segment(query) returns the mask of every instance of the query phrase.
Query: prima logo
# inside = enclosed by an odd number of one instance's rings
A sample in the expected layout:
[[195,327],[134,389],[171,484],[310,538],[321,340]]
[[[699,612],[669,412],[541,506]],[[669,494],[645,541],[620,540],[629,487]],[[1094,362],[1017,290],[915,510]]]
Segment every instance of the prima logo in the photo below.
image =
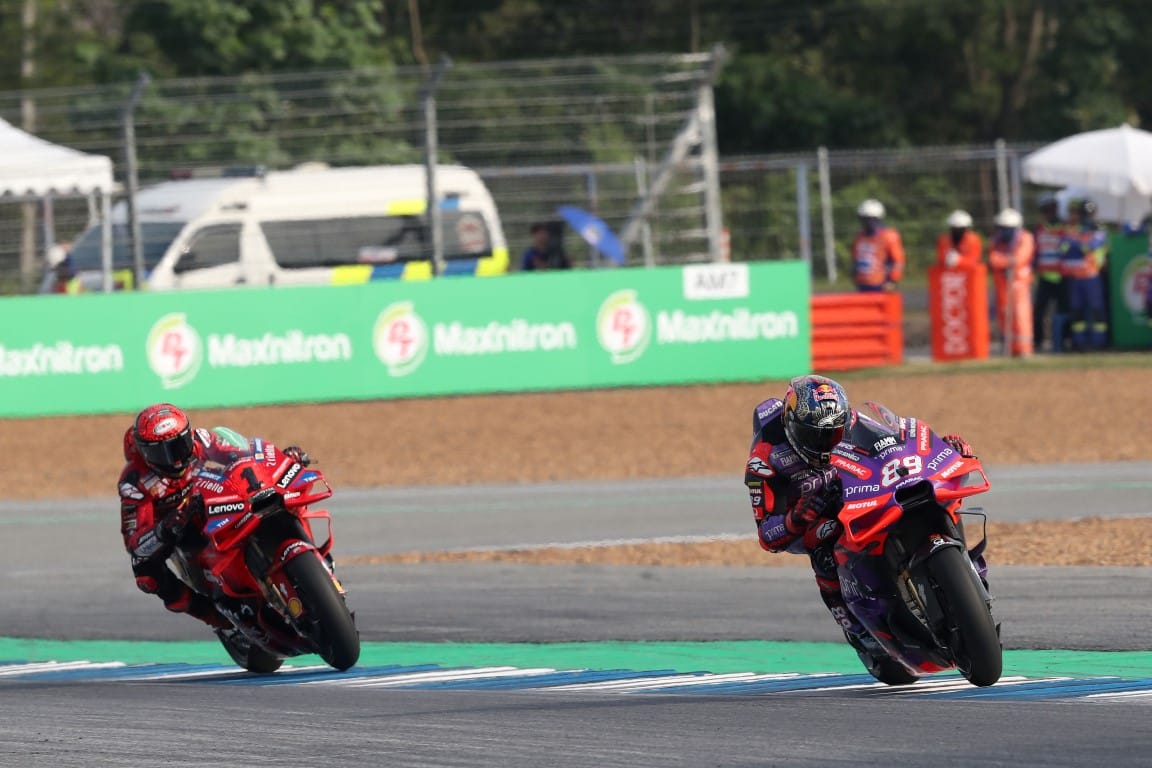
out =
[[373,332],[373,347],[377,357],[387,367],[389,374],[395,377],[408,375],[418,368],[426,357],[429,345],[429,334],[427,326],[421,317],[416,313],[412,302],[396,302],[387,307],[378,315]]
[[866,494],[879,494],[882,487],[878,484],[859,484],[845,487],[843,492],[845,497],[858,496]]
[[152,327],[146,340],[146,352],[149,366],[160,379],[164,389],[174,389],[184,386],[197,375],[203,360],[203,345],[200,335],[188,322],[184,313],[171,313],[161,317]]
[[601,305],[597,315],[597,337],[600,344],[610,355],[614,364],[627,364],[639,358],[648,346],[651,336],[652,325],[650,316],[645,306],[638,301],[636,291],[628,289],[612,293]]

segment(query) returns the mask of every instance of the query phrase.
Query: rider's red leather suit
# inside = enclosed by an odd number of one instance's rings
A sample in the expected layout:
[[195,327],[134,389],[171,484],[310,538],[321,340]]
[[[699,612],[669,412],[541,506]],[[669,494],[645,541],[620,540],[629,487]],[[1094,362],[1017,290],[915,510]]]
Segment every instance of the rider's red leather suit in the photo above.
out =
[[242,448],[208,429],[197,429],[193,432],[195,459],[180,478],[170,478],[157,474],[146,465],[135,450],[129,434],[125,434],[124,451],[127,462],[119,478],[118,487],[121,505],[121,531],[126,549],[130,555],[137,585],[142,591],[159,595],[169,610],[188,613],[214,626],[231,627],[230,623],[217,613],[211,600],[192,591],[166,567],[165,562],[175,546],[175,541],[165,541],[160,529],[163,522],[172,514],[187,515],[193,494],[193,483],[197,472],[206,461],[227,464],[252,452],[251,444]]

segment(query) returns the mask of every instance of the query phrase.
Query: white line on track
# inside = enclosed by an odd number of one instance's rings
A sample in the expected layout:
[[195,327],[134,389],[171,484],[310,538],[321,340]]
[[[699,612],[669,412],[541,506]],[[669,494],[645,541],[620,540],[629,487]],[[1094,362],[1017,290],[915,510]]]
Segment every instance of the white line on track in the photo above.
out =
[[106,669],[121,668],[127,666],[122,662],[95,663],[86,661],[64,662],[48,661],[50,662],[31,663],[0,666],[0,676],[19,676],[64,671],[78,671],[90,669]]
[[534,551],[550,549],[570,549],[593,548],[650,544],[681,544],[706,543],[728,541],[756,541],[755,534],[718,533],[703,535],[684,535],[575,541],[487,546],[448,549],[439,551],[454,553],[465,553],[503,551]]
[[363,688],[391,687],[418,684],[463,681],[473,681],[514,677],[529,677],[553,674],[558,671],[551,668],[490,667],[467,670],[456,670],[441,672],[416,673],[407,675],[397,675],[349,681],[336,679],[322,682],[344,686]]

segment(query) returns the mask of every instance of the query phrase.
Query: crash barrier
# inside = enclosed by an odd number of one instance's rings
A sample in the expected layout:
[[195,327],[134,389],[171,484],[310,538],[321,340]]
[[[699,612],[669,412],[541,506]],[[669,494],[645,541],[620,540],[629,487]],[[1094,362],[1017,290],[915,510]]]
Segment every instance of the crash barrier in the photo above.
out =
[[989,354],[989,314],[986,265],[981,263],[969,268],[957,269],[935,266],[929,268],[929,308],[933,359],[937,361],[949,361],[969,359],[986,359]]
[[806,372],[810,365],[809,267],[800,261],[522,274],[491,281],[446,278],[425,283],[380,282],[348,286],[303,286],[219,291],[18,297],[0,300],[0,417],[131,411],[149,402],[169,399],[187,407],[234,406],[260,404],[786,378]]
[[1110,324],[1112,332],[1112,345],[1118,348],[1139,349],[1152,349],[1152,325],[1149,316],[1149,287],[1152,283],[1152,260],[1148,258],[1149,240],[1146,231],[1133,234],[1115,234],[1110,237],[1108,261],[1109,266]]
[[899,293],[814,294],[811,301],[812,321],[812,356],[814,369],[820,371],[848,370],[866,367],[901,364],[903,358],[902,299]]

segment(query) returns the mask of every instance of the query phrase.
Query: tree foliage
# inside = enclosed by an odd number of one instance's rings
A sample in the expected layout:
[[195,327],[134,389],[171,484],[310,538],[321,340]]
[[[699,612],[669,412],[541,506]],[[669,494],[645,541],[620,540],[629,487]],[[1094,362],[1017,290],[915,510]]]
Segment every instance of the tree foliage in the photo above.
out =
[[[9,0],[0,4],[0,90],[132,81],[139,70],[170,78],[247,75],[376,67],[430,61],[445,53],[460,62],[703,50],[722,42],[733,53],[717,88],[721,145],[727,153],[786,151],[823,144],[832,148],[1052,139],[1072,132],[1121,122],[1152,123],[1152,62],[1147,55],[1146,30],[1152,28],[1152,4],[1125,0],[814,0],[632,0],[625,14],[616,0]],[[33,76],[21,76],[24,40],[22,13],[30,3],[36,12]]]

